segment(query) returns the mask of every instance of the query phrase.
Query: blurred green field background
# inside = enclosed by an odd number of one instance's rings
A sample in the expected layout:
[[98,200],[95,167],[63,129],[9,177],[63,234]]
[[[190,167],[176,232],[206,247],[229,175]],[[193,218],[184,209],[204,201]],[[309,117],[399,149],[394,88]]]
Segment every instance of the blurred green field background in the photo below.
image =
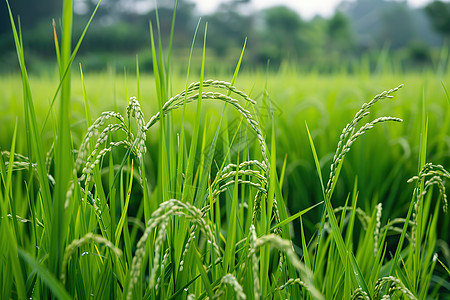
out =
[[[421,110],[424,103],[428,122],[428,161],[446,166],[450,165],[450,105],[446,90],[450,84],[450,74],[438,76],[431,72],[417,73],[399,73],[387,71],[379,74],[335,72],[330,74],[304,73],[287,64],[276,71],[241,71],[235,86],[257,101],[256,114],[266,133],[270,132],[272,115],[275,121],[278,166],[280,170],[285,159],[287,163],[283,192],[290,212],[296,212],[321,201],[320,187],[309,145],[305,123],[310,128],[319,156],[323,173],[327,174],[342,129],[352,118],[361,105],[380,92],[404,84],[394,98],[374,107],[372,118],[383,115],[401,117],[404,123],[384,124],[370,131],[356,143],[347,157],[334,199],[336,207],[343,205],[348,193],[352,190],[356,174],[360,185],[359,206],[369,213],[380,201],[383,205],[383,222],[403,215],[407,209],[414,186],[405,181],[417,173],[417,164],[420,141],[420,128]],[[117,110],[123,113],[130,97],[138,95],[135,74],[119,74],[112,71],[87,75],[85,81],[92,117],[96,118],[104,111]],[[16,120],[19,124],[19,133],[24,131],[22,91],[20,79],[13,75],[1,77],[2,100],[0,107],[2,114],[0,121],[0,149],[9,149]],[[74,71],[72,77],[72,100],[71,125],[74,148],[78,148],[86,127],[82,87],[79,72]],[[48,76],[32,76],[30,80],[39,124],[43,123],[58,82],[57,77]],[[141,106],[147,119],[158,111],[154,80],[152,75],[140,75]],[[147,144],[150,155],[147,162],[152,173],[148,174],[149,181],[156,185],[158,148],[157,130],[153,129],[148,134]],[[205,104],[201,128],[217,128],[222,105],[215,103]],[[172,96],[184,90],[186,78],[182,75],[174,75],[172,81]],[[448,241],[449,214],[442,214],[439,237]],[[320,211],[316,210],[304,221],[312,233],[320,217]],[[54,138],[52,128],[46,127],[43,136],[48,151]],[[187,109],[186,124],[195,123],[195,105],[190,104]],[[229,110],[229,134],[233,134],[238,116]],[[214,74],[210,76],[207,71],[205,77],[231,81],[232,73]],[[25,139],[20,134],[16,148],[18,153],[26,154]],[[177,121],[181,115],[181,109],[173,112],[175,129],[180,127]],[[247,140],[240,147],[258,147],[256,140]],[[186,129],[188,136],[191,131],[187,124]],[[191,81],[198,81],[193,74]],[[270,135],[265,138],[270,144]]]
[[[51,1],[42,1],[45,12],[22,0],[11,5],[24,19],[14,46],[7,17],[0,16],[0,171],[4,189],[0,190],[1,233],[9,236],[13,243],[0,246],[4,257],[0,274],[6,285],[1,291],[4,298],[49,297],[55,290],[69,297],[176,297],[190,293],[202,297],[239,297],[239,283],[250,300],[263,297],[312,299],[322,292],[325,298],[357,298],[360,291],[377,299],[408,292],[421,299],[449,294],[450,215],[445,213],[445,189],[448,185],[450,158],[450,4],[434,0],[421,8],[410,7],[406,1],[343,1],[334,15],[305,20],[287,7],[279,6],[259,11],[244,9],[251,1],[231,1],[200,21],[190,1],[179,1],[176,15],[172,3],[162,5],[158,14],[152,6],[144,13],[118,0],[101,5],[85,37],[81,33],[94,7],[92,1],[66,0],[52,8]],[[370,109],[369,122],[379,117],[399,117],[404,122],[381,122],[354,141],[353,134],[365,126],[350,125],[350,136],[340,137],[342,131],[364,104],[382,92],[401,86],[391,99],[383,99]],[[224,95],[236,90],[218,82],[195,86],[189,91],[192,103],[162,108],[165,101],[187,89],[187,84],[205,79],[232,82],[238,90],[235,101]],[[353,142],[340,171],[335,155],[340,141]],[[435,164],[424,177],[437,175],[426,182],[407,183],[428,162]],[[337,188],[325,191],[318,173],[327,181],[331,168]],[[129,120],[112,113],[89,130],[90,123],[108,111],[118,112]],[[143,124],[167,108],[168,115],[152,125]],[[192,221],[204,223],[214,235],[200,231]],[[110,256],[110,246],[123,250],[124,257]],[[16,55],[29,72],[29,83],[24,68],[19,72]],[[156,273],[164,279],[162,285],[153,286]],[[145,140],[147,153],[133,144]],[[26,105],[28,82],[33,105]],[[311,280],[318,292],[298,280]],[[66,65],[71,78],[60,79]],[[84,38],[81,48],[74,47],[80,35]],[[77,55],[73,62],[68,58],[74,48]],[[90,244],[95,238],[107,247]],[[234,278],[234,289],[224,285]],[[251,106],[243,92],[257,103]],[[302,272],[302,263],[312,276]],[[334,159],[339,170],[330,167]]]

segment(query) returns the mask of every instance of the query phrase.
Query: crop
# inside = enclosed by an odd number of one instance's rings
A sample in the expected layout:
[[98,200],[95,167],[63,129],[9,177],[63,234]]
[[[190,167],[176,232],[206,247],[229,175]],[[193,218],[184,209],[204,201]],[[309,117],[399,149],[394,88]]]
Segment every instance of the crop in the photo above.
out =
[[[60,79],[42,126],[38,123],[20,33],[11,19],[22,77],[25,127],[25,136],[18,135],[16,123],[9,149],[0,154],[0,209],[1,213],[0,232],[5,242],[1,244],[1,298],[83,298],[170,299],[174,298],[299,299],[419,299],[434,298],[445,292],[449,270],[437,255],[438,233],[440,210],[447,210],[446,182],[450,176],[445,167],[427,161],[428,123],[423,103],[418,134],[420,138],[417,172],[409,181],[414,184],[401,216],[390,217],[380,195],[374,206],[365,201],[365,210],[359,206],[359,189],[365,189],[356,177],[352,177],[353,190],[337,193],[338,182],[344,171],[345,160],[361,138],[387,122],[403,122],[399,117],[383,116],[366,121],[377,106],[390,106],[387,102],[401,86],[378,94],[360,108],[338,136],[336,151],[329,159],[329,176],[322,176],[323,162],[319,159],[316,137],[306,125],[304,144],[310,148],[307,159],[315,163],[311,175],[319,186],[319,201],[290,215],[282,185],[289,175],[287,159],[280,167],[278,160],[277,126],[283,118],[272,113],[274,104],[266,89],[261,98],[269,114],[265,118],[258,110],[257,101],[236,86],[245,46],[230,82],[204,79],[207,27],[204,32],[202,62],[199,80],[191,84],[189,65],[183,90],[171,97],[171,49],[164,58],[161,43],[155,42],[152,24],[150,28],[157,112],[148,118],[144,112],[138,67],[136,77],[138,95],[130,97],[124,114],[118,109],[103,112],[93,121],[85,79],[80,67],[86,125],[78,137],[70,127],[72,62],[90,23],[71,52],[71,1],[65,1],[60,47],[56,27],[54,32]],[[52,127],[53,140],[51,146],[45,146],[44,127]],[[25,140],[28,155],[17,154],[16,147],[21,138]],[[299,223],[300,233],[294,234],[290,224]],[[316,208],[320,208],[317,218],[308,218]],[[189,109],[194,106],[195,118],[189,119]],[[218,114],[208,105],[220,105]],[[315,223],[306,229],[303,222]],[[201,125],[207,119],[212,126]],[[198,26],[192,44],[197,39]]]

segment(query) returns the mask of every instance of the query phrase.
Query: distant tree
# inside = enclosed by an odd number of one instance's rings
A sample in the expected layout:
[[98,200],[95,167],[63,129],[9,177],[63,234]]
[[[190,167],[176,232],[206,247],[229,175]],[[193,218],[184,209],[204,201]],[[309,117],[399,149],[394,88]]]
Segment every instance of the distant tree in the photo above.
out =
[[365,50],[383,47],[386,43],[392,49],[408,46],[412,39],[417,38],[418,29],[416,25],[417,20],[411,9],[405,1],[369,0],[360,0],[358,1],[343,1],[340,7],[344,13],[348,15],[356,34],[357,43],[361,50]]
[[7,10],[7,6],[5,1],[0,1],[0,36],[10,31],[10,22],[9,15]]
[[[32,47],[34,52],[48,52],[49,48],[45,44],[53,45],[47,42],[52,40],[51,25],[52,18],[56,20],[60,19],[62,8],[62,1],[46,0],[35,1],[21,0],[9,1],[13,17],[17,25],[20,19],[21,32],[23,33],[25,44],[25,48]],[[9,53],[14,52],[14,44],[10,21],[10,17],[7,8],[6,1],[0,1],[0,56]]]
[[216,54],[220,56],[225,56],[231,48],[241,47],[246,37],[250,36],[252,29],[252,24],[253,20],[252,15],[242,14],[242,11],[246,11],[245,7],[249,4],[249,0],[234,0],[229,2],[223,3],[219,6],[218,10],[212,14],[204,17],[204,19],[208,24],[208,46],[215,50]]
[[355,41],[349,19],[346,15],[340,12],[336,12],[334,16],[329,19],[327,23],[326,30],[327,38],[329,47],[333,50],[338,51],[342,53],[347,53],[351,51],[355,46]]
[[[97,18],[101,18],[106,17],[111,18],[115,18],[119,17],[125,13],[128,13],[128,9],[126,9],[125,5],[126,1],[129,7],[135,1],[111,0],[103,0],[100,5],[100,8],[97,13]],[[97,5],[99,1],[97,0],[74,0],[74,10],[76,14],[84,15],[92,13],[92,12]]]
[[303,23],[299,15],[294,11],[285,6],[278,6],[276,7],[270,8],[264,11],[264,19],[267,27],[271,30],[277,31],[281,33],[288,34],[291,30],[291,32],[299,29],[303,24]]
[[22,26],[25,28],[35,26],[39,22],[44,20],[50,23],[52,18],[56,19],[60,18],[62,9],[62,1],[46,0],[35,1],[23,0],[16,0],[12,1],[9,1],[14,15],[20,16]]
[[441,1],[433,1],[425,7],[425,11],[427,14],[435,30],[445,37],[450,37],[450,3],[445,3]]
[[[85,37],[81,50],[90,52],[95,51],[105,51],[126,52],[130,53],[148,46],[149,40],[149,22],[151,22],[156,34],[156,10],[153,1],[150,1],[149,6],[141,7],[137,0],[110,0],[106,2],[103,0],[98,12],[99,14],[94,19],[94,25],[89,30],[89,34]],[[195,29],[194,14],[194,10],[195,6],[192,2],[184,0],[178,0],[174,38],[174,46],[181,45],[185,46],[189,44],[192,38],[193,27]],[[158,1],[158,13],[161,35],[161,39],[164,46],[168,45],[168,41],[170,37],[169,33],[171,28],[174,8],[174,1]],[[84,13],[79,17],[74,21],[78,21],[77,32],[79,35],[85,24],[87,16],[90,14],[96,4],[97,0],[76,0],[79,4],[86,5],[86,7],[78,7],[78,13]]]
[[[22,29],[25,30],[31,29],[44,19],[51,24],[51,18],[57,19],[61,16],[62,1],[46,0],[33,1],[25,0],[15,0],[9,2],[12,12],[14,18],[20,17],[20,21]],[[0,34],[11,31],[9,15],[7,10],[6,1],[0,1]]]
[[408,46],[411,41],[415,38],[415,29],[411,11],[405,2],[400,2],[398,3],[391,3],[388,8],[381,12],[379,21],[380,25],[380,29],[378,37],[380,43],[388,43],[392,49],[395,49]]
[[263,61],[268,59],[278,62],[287,58],[299,58],[304,50],[307,48],[301,35],[301,30],[306,26],[298,14],[294,11],[284,6],[278,6],[262,11],[262,25],[260,29],[260,60]]

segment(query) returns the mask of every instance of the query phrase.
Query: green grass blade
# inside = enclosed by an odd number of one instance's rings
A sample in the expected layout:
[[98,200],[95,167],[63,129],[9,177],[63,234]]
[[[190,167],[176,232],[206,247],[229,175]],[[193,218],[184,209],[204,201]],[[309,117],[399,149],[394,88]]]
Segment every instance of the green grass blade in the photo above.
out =
[[358,192],[357,188],[358,184],[358,180],[356,176],[355,180],[354,187],[352,195],[352,207],[351,214],[347,229],[347,233],[346,237],[345,242],[348,248],[351,249],[350,247],[352,246],[351,243],[353,239],[352,235],[354,231],[354,226],[356,214],[356,206],[358,198]]
[[127,190],[125,204],[122,211],[122,214],[119,220],[115,233],[115,246],[117,247],[119,243],[120,237],[123,231],[123,227],[127,216],[128,208],[131,196],[131,192],[133,180],[133,162],[132,162],[128,187],[128,192]]
[[239,180],[238,174],[239,158],[237,162],[236,174],[235,176],[233,193],[231,209],[231,213],[228,218],[228,223],[226,244],[224,253],[223,262],[223,267],[224,275],[227,273],[231,273],[234,271],[236,242],[236,231],[237,215],[238,193],[239,187],[238,178]]
[[363,276],[361,272],[354,256],[352,252],[347,250],[345,246],[337,220],[332,207],[330,199],[326,196],[321,175],[319,162],[313,141],[308,128],[307,128],[309,140],[313,155],[316,168],[319,174],[319,178],[321,183],[323,196],[325,201],[325,205],[332,231],[332,234],[336,244],[342,264],[344,265],[344,272],[351,272],[351,270],[347,270],[347,259],[350,262],[352,269],[352,275],[356,280],[360,288],[369,295],[370,295],[366,284]]
[[13,134],[13,138],[11,144],[10,157],[8,167],[8,171],[6,179],[5,190],[5,195],[6,203],[9,202],[10,213],[12,217],[13,229],[14,236],[16,237],[16,243],[17,243],[16,247],[22,247],[22,240],[20,237],[20,232],[18,227],[17,212],[16,206],[17,204],[12,197],[13,197],[11,186],[13,170],[15,150],[16,143],[17,127],[17,119],[16,122]]
[[70,106],[71,100],[70,59],[72,48],[72,39],[73,5],[72,0],[64,0],[63,5],[63,18],[62,16],[63,31],[61,41],[61,62],[60,69],[68,68],[69,72],[65,78],[61,78],[62,84],[61,88],[58,126],[55,147],[55,188],[54,192],[52,213],[56,226],[51,226],[51,239],[52,241],[49,253],[52,258],[50,261],[50,268],[54,273],[58,272],[60,260],[62,259],[64,249],[65,230],[68,223],[65,217],[64,204],[68,187],[72,174],[67,170],[73,170],[73,166],[72,145],[70,129]]
[[[183,106],[182,111],[181,123],[181,127],[179,139],[178,152],[177,171],[176,186],[176,195],[181,195],[183,176],[184,167],[183,169],[185,150],[185,115],[187,94],[185,94]],[[188,87],[189,83],[189,77],[191,65],[192,57],[194,46],[200,23],[200,20],[199,20],[195,29],[191,45],[188,62],[186,78],[185,91]]]
[[437,256],[436,258],[439,263],[448,274],[450,277],[450,270]]
[[[423,94],[422,99],[422,118],[421,127],[420,142],[419,163],[418,169],[418,173],[421,171],[424,166],[426,162],[427,151],[428,125],[428,117],[426,113],[425,101],[425,97]],[[421,190],[423,190],[423,186],[422,185]]]
[[[51,227],[52,218],[50,209],[52,205],[51,195],[49,187],[42,140],[39,133],[33,101],[25,62],[22,39],[19,37],[20,31],[18,32],[15,25],[10,6],[8,1],[6,1],[8,8],[12,30],[22,76],[23,96],[24,100],[25,120],[28,151],[29,151],[31,161],[35,160],[37,164],[37,171],[41,189],[42,199],[46,208],[44,211],[44,215],[47,226]],[[49,244],[49,239],[47,234],[46,237],[46,243]]]
[[[223,109],[222,117],[219,122],[215,135],[211,144],[203,166],[202,174],[205,175],[201,177],[200,184],[195,197],[196,201],[202,201],[194,203],[198,206],[202,206],[206,193],[206,181],[209,177],[209,173],[207,173],[207,170],[210,170],[214,156],[216,146],[219,134],[221,134],[222,123],[227,123],[227,118],[223,116],[225,116],[226,108],[228,103],[225,103]],[[231,83],[230,81],[231,86],[234,86],[239,72],[243,57],[246,45],[246,39],[243,46],[243,47],[232,78]],[[231,90],[228,90],[227,96],[231,96]],[[223,165],[226,164],[224,160]],[[223,136],[221,138],[223,141]],[[229,131],[225,130],[227,132]]]
[[306,267],[307,266],[310,270],[311,268],[311,261],[309,257],[308,249],[308,245],[307,245],[305,236],[302,218],[301,215],[299,218],[300,222],[301,232],[302,248],[303,255]]
[[[275,187],[278,183],[278,180],[276,170],[276,153],[275,142],[276,144],[274,126],[272,126],[271,139],[270,162],[269,191],[268,189],[267,201],[262,200],[261,207],[261,228],[263,234],[270,234],[270,226],[272,218],[272,213],[274,201],[275,193]],[[263,297],[267,296],[270,291],[269,286],[270,249],[270,245],[265,245],[260,248],[260,272],[261,292]]]
[[[308,212],[319,205],[325,203],[322,201],[320,202],[315,204],[283,220],[282,221],[271,228],[270,231],[272,231],[277,228],[280,228],[289,223],[293,221],[298,218],[301,218],[301,216]],[[278,200],[277,202],[279,202]]]
[[137,98],[140,103],[142,103],[141,89],[140,84],[140,79],[139,62],[138,55],[136,55],[136,72],[137,94]]
[[[11,264],[12,276],[14,277],[14,281],[17,293],[20,299],[26,299],[25,288],[25,283],[22,271],[22,267],[18,258],[17,252],[21,249],[17,247],[16,236],[12,233],[10,228],[6,228],[6,236],[10,242],[7,242],[11,245],[8,250],[9,254],[9,260]],[[8,227],[3,225],[2,227]]]
[[61,60],[60,48],[58,39],[56,29],[56,24],[54,20],[52,21],[54,40],[56,54],[57,62],[59,69],[60,74],[62,74],[64,70],[60,68],[62,67]]
[[200,79],[200,83],[198,91],[198,99],[197,104],[195,124],[194,123],[193,131],[188,159],[185,176],[184,190],[182,200],[183,202],[187,202],[192,204],[193,200],[194,192],[194,188],[192,184],[194,176],[194,166],[197,149],[199,131],[200,125],[200,121],[202,102],[203,82],[204,78],[205,60],[206,56],[206,43],[207,27],[206,23],[204,33],[203,48],[202,61]]
[[59,299],[65,299],[69,300],[72,299],[61,283],[56,278],[51,272],[40,264],[26,252],[18,247],[17,251],[18,255],[32,268],[33,268],[38,275],[42,279],[52,292],[54,296]]
[[323,198],[326,198],[325,193],[325,189],[323,181],[323,179],[320,167],[318,156],[314,146],[313,140],[308,127],[307,123],[305,122],[306,129],[307,131],[308,137],[312,152],[316,168],[317,173],[319,177],[320,182],[323,195]]
[[[247,41],[247,37],[244,42],[244,44],[242,48],[241,53],[236,66],[231,82],[230,82],[233,87],[235,83],[239,72],[240,71],[240,67],[242,62],[244,53],[245,51]],[[231,91],[228,91],[227,97],[231,95]]]
[[270,159],[270,163],[271,169],[270,167],[269,187],[267,199],[267,222],[265,226],[266,230],[266,234],[269,234],[270,230],[270,226],[272,219],[272,215],[275,196],[275,187],[278,183],[278,179],[276,169],[276,145],[275,130],[275,126],[272,126],[272,135],[271,146]]
[[194,254],[193,253],[194,260],[201,277],[203,283],[207,293],[210,299],[214,298],[214,294],[207,274],[206,273],[205,268],[202,262],[202,258],[200,253],[199,252],[194,242],[192,245],[193,246]]
[[[223,117],[220,118],[219,124],[212,141],[205,159],[203,155],[204,162],[200,165],[202,168],[202,173],[196,195],[194,205],[198,207],[203,207],[205,199],[205,196],[207,192],[207,181],[210,177],[209,171],[211,168],[214,157],[216,146],[220,132],[220,128],[222,123]],[[205,128],[206,131],[206,125]]]
[[166,81],[168,84],[169,86],[170,78],[171,64],[172,52],[173,44],[173,40],[175,29],[176,14],[177,12],[178,0],[175,0],[174,7],[174,11],[173,11],[171,27],[170,34],[168,51],[167,66],[168,70],[166,73]]
[[[390,269],[389,276],[393,276],[396,272],[400,256],[403,246],[406,235],[407,230],[409,223],[417,198],[417,196],[415,192],[412,197],[407,215],[402,231],[396,250],[394,257],[392,260],[392,264]],[[418,165],[418,170],[417,172],[418,174],[425,164],[426,160],[427,137],[428,133],[428,119],[426,115],[425,108],[425,100],[423,96],[422,101],[422,119],[421,126],[420,143]],[[420,183],[416,183],[416,191],[417,189],[417,185],[420,185],[420,191],[422,191],[424,183],[422,182]]]
[[[84,29],[71,55],[70,56],[69,63],[66,65],[63,73],[60,73],[60,81],[58,86],[55,92],[51,102],[46,116],[42,125],[41,134],[43,133],[47,122],[53,107],[61,88],[62,88],[64,80],[69,73],[71,68],[71,65],[80,47],[83,40],[92,21],[102,1],[103,0],[99,0],[94,10],[91,15],[89,20]],[[63,67],[59,62],[59,68]],[[59,48],[57,48],[57,53],[59,53]],[[56,41],[54,45],[58,45]],[[55,37],[56,39],[56,34]]]
[[[9,257],[9,259],[5,259],[5,262],[2,262],[2,267],[8,260],[15,282],[16,291],[20,298],[25,299],[26,295],[25,283],[20,262],[16,254],[18,247],[17,243],[19,239],[19,232],[17,226],[17,221],[15,209],[15,203],[10,202],[14,199],[10,199],[11,189],[11,181],[13,170],[13,165],[15,152],[17,128],[17,122],[16,122],[11,145],[9,162],[6,176],[4,194],[0,191],[0,205],[2,221],[0,223],[0,231],[1,235],[5,240],[4,244],[1,248],[5,258]],[[8,202],[11,209],[11,214],[13,218],[11,227],[8,219],[7,212]],[[3,291],[2,287],[2,294],[6,294],[7,291]],[[0,163],[3,163],[3,157]]]
[[[12,194],[11,189],[11,184],[13,171],[14,159],[16,143],[17,129],[17,119],[16,122],[13,134],[10,151],[9,156],[10,154],[8,165],[8,169],[6,173],[5,187],[4,192],[4,198],[6,202],[10,202],[11,209],[13,209],[14,203],[11,203],[10,194]],[[15,213],[13,213],[13,218],[15,215]],[[2,176],[5,176],[4,175],[2,171]]]
[[442,80],[441,83],[441,84],[444,90],[446,97],[447,100],[450,106],[450,97],[448,92]]
[[[280,180],[274,180],[275,187],[274,191],[275,195],[275,199],[277,199],[278,208],[280,219],[280,223],[275,225],[276,228],[280,224],[281,224],[282,232],[282,238],[287,240],[291,240],[291,234],[290,229],[288,223],[291,221],[285,222],[288,220],[287,213],[287,209],[285,204],[285,200],[282,194],[281,190],[282,180],[284,177],[285,166],[283,166],[282,173]],[[292,264],[287,264],[287,274],[285,279],[293,278],[297,277],[297,272]],[[290,286],[291,294],[292,297],[299,297],[298,290],[297,288]],[[278,178],[277,177],[277,173],[275,168],[273,168],[274,174],[274,179]],[[272,228],[271,232],[274,228]]]
[[83,72],[81,64],[80,65],[80,74],[82,83],[83,95],[84,103],[86,118],[86,123],[88,129],[90,127],[92,123],[90,110],[88,100],[85,83]]
[[[312,153],[316,168],[317,174],[319,177],[322,194],[323,199],[327,198],[326,197],[325,188],[319,162],[318,156],[314,145],[313,140],[306,122],[305,123],[305,124]],[[317,258],[319,251],[319,246],[321,241],[322,233],[324,227],[325,221],[325,216],[326,211],[325,204],[322,210],[321,218],[321,222],[318,231],[318,236],[316,248],[317,250],[315,256],[314,254],[313,267],[313,272],[315,271]]]
[[[185,127],[185,118],[186,104],[187,94],[185,94],[183,106],[182,110],[181,125],[178,147],[177,176],[176,174],[176,195],[178,199],[183,197],[184,193],[182,195],[183,187],[183,183],[186,171],[184,165],[187,160],[186,156]],[[184,222],[186,222],[182,219],[179,226],[175,225],[174,228],[180,227],[179,231],[174,233],[175,238],[174,245],[174,261],[175,265],[179,265],[181,258],[181,254],[183,250],[183,241],[185,237],[186,233]],[[197,24],[191,44],[190,52],[188,62],[185,86],[185,90],[188,88],[192,57],[195,43],[198,31],[200,24],[200,19]],[[176,275],[178,270],[175,270]]]

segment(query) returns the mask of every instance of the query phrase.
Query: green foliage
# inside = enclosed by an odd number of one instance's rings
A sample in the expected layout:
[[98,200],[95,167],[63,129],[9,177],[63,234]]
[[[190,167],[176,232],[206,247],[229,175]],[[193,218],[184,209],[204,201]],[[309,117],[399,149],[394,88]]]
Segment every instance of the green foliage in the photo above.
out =
[[[218,7],[217,11],[201,18],[209,24],[208,53],[209,62],[207,68],[230,70],[245,38],[249,39],[246,54],[246,62],[253,67],[265,67],[269,59],[274,70],[284,61],[301,65],[308,69],[318,69],[325,73],[345,68],[355,72],[353,67],[361,59],[370,59],[370,69],[374,70],[380,51],[387,51],[395,67],[411,69],[418,67],[437,68],[438,64],[432,64],[442,45],[442,40],[439,36],[439,28],[445,27],[446,4],[430,4],[428,10],[437,12],[427,14],[425,8],[411,8],[406,2],[392,1],[352,1],[344,3],[335,14],[328,18],[317,16],[309,20],[303,19],[290,7],[280,6],[259,11],[247,1],[228,1]],[[125,68],[133,71],[136,51],[141,57],[141,70],[151,73],[151,57],[146,50],[149,42],[148,27],[149,19],[154,24],[158,23],[162,32],[170,32],[172,24],[173,1],[157,1],[144,4],[136,0],[125,1],[111,0],[102,4],[89,34],[84,40],[79,57],[86,71],[102,71],[112,68],[120,72]],[[22,16],[22,27],[29,72],[36,73],[48,72],[54,65],[54,50],[51,44],[52,35],[47,32],[53,17],[59,29],[61,23],[59,2],[50,6],[48,1],[39,6],[45,7],[47,14],[41,15],[35,4],[24,5],[23,1],[15,1],[13,6],[21,6],[14,13]],[[177,23],[183,25],[174,27],[173,40],[170,35],[161,35],[162,46],[173,43],[174,61],[179,65],[187,55],[194,29],[199,17],[194,3],[184,0],[177,2]],[[11,51],[14,43],[9,31],[7,10],[0,9],[0,60],[2,73],[14,72],[17,68],[11,61]],[[74,2],[73,43],[78,38],[97,2],[89,0],[78,0]],[[429,59],[423,60],[408,56],[408,49],[419,42],[429,53]],[[200,69],[201,55],[195,51],[193,58]],[[442,25],[433,26],[437,22]],[[156,11],[156,2],[159,7]]]
[[425,9],[426,13],[428,14],[433,25],[435,29],[443,35],[448,37],[450,34],[450,4],[440,1],[434,1],[428,4]]
[[[79,100],[72,87],[71,66],[87,27],[72,52],[72,3],[68,0],[64,2],[61,42],[55,37],[59,76],[56,91],[41,116],[27,73],[22,37],[10,14],[22,78],[25,134],[20,136],[20,122],[16,123],[7,148],[0,154],[0,234],[7,242],[1,244],[1,298],[86,298],[169,299],[182,298],[261,299],[383,299],[387,297],[417,299],[435,298],[448,293],[448,264],[437,260],[438,238],[447,239],[438,227],[439,222],[448,222],[448,216],[442,220],[441,207],[447,210],[446,186],[450,173],[443,166],[427,162],[436,160],[448,166],[448,148],[441,140],[448,139],[449,113],[442,111],[442,118],[427,117],[424,92],[415,111],[409,114],[393,103],[377,103],[397,92],[398,87],[376,95],[358,111],[360,94],[355,88],[345,92],[341,84],[347,73],[336,74],[334,86],[319,88],[323,83],[312,73],[309,84],[323,100],[301,98],[301,103],[290,100],[279,104],[276,98],[289,97],[289,91],[280,85],[279,96],[272,96],[269,86],[292,76],[286,68],[282,76],[266,77],[262,96],[258,98],[254,74],[249,90],[237,88],[244,51],[240,55],[231,82],[205,79],[207,26],[204,30],[200,72],[191,71],[192,47],[185,81],[176,82],[172,64],[172,42],[175,24],[172,19],[168,55],[163,54],[158,13],[155,24],[150,23],[150,41],[154,83],[150,97],[136,58],[136,97],[130,97],[127,105],[117,102],[109,108],[97,107],[90,96],[100,91],[99,100],[106,101],[105,90],[81,72]],[[404,188],[405,173],[414,155],[414,188]],[[403,121],[388,114],[401,114],[404,120],[418,118],[419,122],[408,122],[407,136],[399,124],[381,125],[387,121]],[[299,125],[299,114],[305,110],[311,118],[305,131]],[[301,182],[295,166],[308,165],[307,181]],[[75,123],[71,117],[84,110],[83,122]],[[331,170],[327,183],[321,175],[324,169]],[[397,139],[403,151],[386,142]],[[429,104],[440,109],[448,102]],[[372,81],[368,79],[367,91],[373,92]],[[376,116],[362,124],[369,114]],[[331,90],[329,95],[322,94],[327,87]],[[390,189],[401,190],[392,196]],[[191,45],[196,42],[198,26]],[[436,132],[438,137],[433,139],[430,132]],[[282,164],[277,162],[288,153]],[[281,108],[290,114],[280,114]]]
[[329,19],[327,26],[326,32],[329,45],[331,51],[337,51],[340,53],[346,53],[348,54],[354,51],[355,47],[355,38],[351,29],[350,21],[347,16],[339,12],[336,12],[333,17]]

